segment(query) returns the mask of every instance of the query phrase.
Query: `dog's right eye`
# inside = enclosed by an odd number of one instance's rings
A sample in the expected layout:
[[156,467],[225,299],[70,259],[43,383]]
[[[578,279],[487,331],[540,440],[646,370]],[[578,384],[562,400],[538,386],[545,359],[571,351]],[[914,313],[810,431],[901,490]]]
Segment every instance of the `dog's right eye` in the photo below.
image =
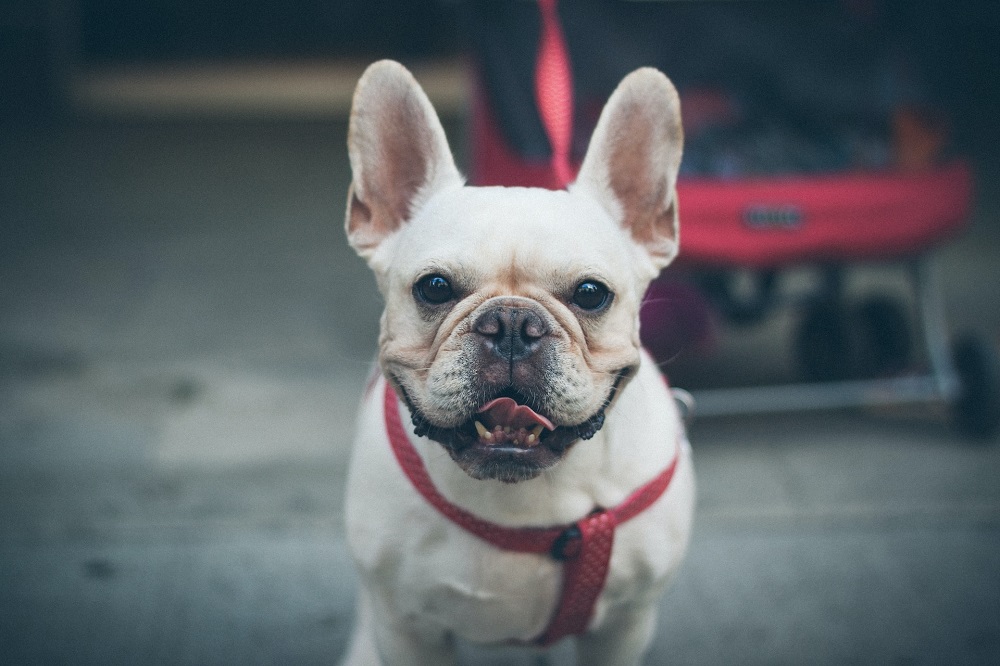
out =
[[433,305],[437,305],[445,303],[451,300],[454,296],[454,292],[451,285],[447,279],[437,273],[420,278],[414,286],[414,293],[417,299],[422,302]]

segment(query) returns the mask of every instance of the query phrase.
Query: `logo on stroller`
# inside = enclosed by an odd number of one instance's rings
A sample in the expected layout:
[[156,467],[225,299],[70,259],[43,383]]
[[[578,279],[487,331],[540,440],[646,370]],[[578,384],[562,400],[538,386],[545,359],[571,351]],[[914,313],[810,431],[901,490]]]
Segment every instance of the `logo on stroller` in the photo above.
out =
[[743,217],[745,224],[752,229],[797,229],[802,226],[804,217],[801,209],[793,205],[752,205],[745,210]]

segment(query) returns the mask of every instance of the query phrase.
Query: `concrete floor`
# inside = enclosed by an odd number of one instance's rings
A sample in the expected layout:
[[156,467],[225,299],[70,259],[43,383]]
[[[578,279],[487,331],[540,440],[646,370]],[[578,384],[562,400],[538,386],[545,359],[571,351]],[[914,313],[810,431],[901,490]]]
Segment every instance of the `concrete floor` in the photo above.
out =
[[[314,664],[334,662],[346,643],[355,584],[342,535],[341,496],[354,405],[373,356],[379,306],[371,276],[342,240],[341,219],[348,179],[342,122],[93,122],[9,127],[0,132],[0,612],[0,662],[14,664]],[[689,559],[664,603],[659,632],[647,664],[980,664],[1000,662],[1000,447],[960,440],[937,409],[919,409],[700,420],[691,431],[700,479],[699,515]],[[951,321],[996,339],[1000,326],[995,285],[1000,284],[1000,203],[991,185],[1000,169],[982,159],[981,202],[971,233],[943,250],[940,260]],[[701,365],[710,380],[735,364],[771,368],[784,347],[766,328],[724,343],[721,359]],[[534,654],[468,649],[464,658],[476,664],[539,663]]]

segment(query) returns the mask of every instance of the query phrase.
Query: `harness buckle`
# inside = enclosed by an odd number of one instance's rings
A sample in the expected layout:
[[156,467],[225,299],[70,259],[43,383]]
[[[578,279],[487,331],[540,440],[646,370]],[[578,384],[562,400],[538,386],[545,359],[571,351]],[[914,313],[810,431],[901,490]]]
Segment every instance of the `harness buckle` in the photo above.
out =
[[550,551],[550,556],[557,561],[563,561],[575,558],[579,555],[582,549],[582,532],[577,524],[573,524],[564,530],[555,540]]

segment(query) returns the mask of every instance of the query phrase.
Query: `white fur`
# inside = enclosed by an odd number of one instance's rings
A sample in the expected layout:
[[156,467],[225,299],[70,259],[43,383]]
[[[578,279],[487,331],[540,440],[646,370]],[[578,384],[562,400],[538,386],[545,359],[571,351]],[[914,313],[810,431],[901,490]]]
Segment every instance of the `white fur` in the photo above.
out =
[[[601,406],[620,367],[636,369],[608,410],[604,426],[592,439],[576,443],[559,463],[531,479],[515,483],[471,478],[436,442],[409,434],[436,487],[449,501],[489,521],[510,526],[552,526],[575,522],[597,507],[615,507],[681,456],[671,488],[649,508],[617,529],[607,580],[587,633],[578,640],[580,664],[638,664],[651,638],[659,597],[680,564],[688,542],[694,503],[694,473],[681,419],[652,359],[638,347],[638,308],[647,283],[676,252],[676,204],[673,192],[680,152],[676,95],[663,74],[646,69],[630,76],[616,92],[602,116],[578,184],[567,191],[462,187],[449,155],[442,151],[443,131],[420,88],[398,64],[375,63],[358,85],[349,144],[355,176],[347,218],[348,238],[373,269],[386,302],[380,338],[380,363],[407,391],[423,413],[445,424],[455,406],[448,397],[476,380],[466,372],[468,323],[491,298],[516,297],[535,304],[551,324],[559,353],[551,381],[566,383],[549,417],[561,424],[578,423]],[[347,487],[347,535],[362,581],[356,630],[346,659],[347,664],[448,664],[453,637],[485,643],[530,641],[544,632],[560,595],[560,565],[548,557],[497,550],[446,519],[415,490],[395,460],[387,440],[382,403],[385,380],[380,378],[362,405]],[[381,146],[398,139],[394,152],[408,141],[384,133],[409,130],[422,139],[411,143],[421,155],[414,172],[424,178],[412,192],[404,219],[383,203],[400,174],[380,161]],[[445,316],[429,321],[413,302],[412,284],[430,270],[458,276],[470,293]],[[567,287],[583,277],[602,280],[616,294],[611,308],[600,317],[581,316],[563,300]],[[618,164],[616,132],[648,132],[650,165]],[[610,176],[639,165],[655,195],[623,201]],[[386,125],[378,100],[418,99],[403,127]],[[400,405],[403,424],[410,423],[405,405]],[[662,116],[665,129],[648,124]],[[631,224],[656,224],[637,230]]]

